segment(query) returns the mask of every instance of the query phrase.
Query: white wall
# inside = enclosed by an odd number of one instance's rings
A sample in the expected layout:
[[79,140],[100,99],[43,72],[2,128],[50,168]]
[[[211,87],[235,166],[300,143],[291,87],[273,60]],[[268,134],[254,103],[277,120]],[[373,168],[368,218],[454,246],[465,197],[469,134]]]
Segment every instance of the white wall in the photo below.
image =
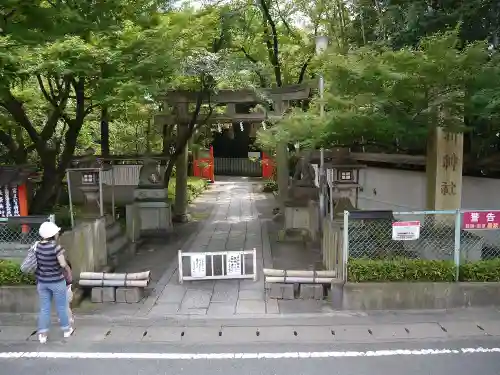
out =
[[[360,171],[360,184],[363,190],[359,192],[358,208],[372,210],[391,210],[395,212],[421,211],[426,209],[426,172],[378,168],[371,167]],[[472,177],[464,176],[462,190],[462,209],[483,209],[500,210],[500,179]],[[476,234],[481,236],[491,245],[497,245],[500,241],[500,231],[472,231]],[[424,220],[425,215],[395,215],[396,220]]]
[[[424,210],[426,206],[426,177],[425,172],[378,168],[369,167],[360,171],[360,183],[362,190],[359,194],[359,209],[377,209],[399,211]],[[462,191],[462,209],[500,209],[500,179],[472,177],[464,176]]]

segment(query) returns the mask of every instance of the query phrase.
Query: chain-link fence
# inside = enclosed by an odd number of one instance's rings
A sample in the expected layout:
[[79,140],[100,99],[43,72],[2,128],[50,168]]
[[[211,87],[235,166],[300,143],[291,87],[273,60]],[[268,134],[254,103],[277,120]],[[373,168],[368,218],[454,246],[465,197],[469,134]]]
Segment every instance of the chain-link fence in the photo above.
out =
[[0,259],[5,258],[21,258],[29,247],[36,241],[40,240],[39,232],[39,228],[42,223],[46,221],[53,221],[54,219],[53,215],[48,216],[36,216],[0,218]]
[[404,212],[382,211],[356,211],[345,213],[347,217],[348,239],[346,253],[349,258],[390,259],[399,258],[435,260],[449,260],[462,263],[500,257],[500,211],[490,210],[462,210],[458,211],[422,211]]

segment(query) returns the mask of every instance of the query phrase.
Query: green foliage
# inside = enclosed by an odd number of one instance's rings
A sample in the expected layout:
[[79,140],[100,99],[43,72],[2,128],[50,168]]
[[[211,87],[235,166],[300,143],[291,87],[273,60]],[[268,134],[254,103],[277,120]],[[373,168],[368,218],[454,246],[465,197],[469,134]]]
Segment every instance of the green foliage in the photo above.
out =
[[29,3],[10,0],[4,9],[4,18],[0,30],[0,79],[0,134],[1,152],[7,152],[8,160],[21,164],[35,159],[43,169],[42,181],[30,208],[31,212],[40,212],[48,205],[53,204],[61,185],[65,170],[68,166],[74,153],[93,142],[95,131],[90,124],[101,121],[100,109],[134,98],[136,102],[144,102],[147,96],[154,95],[168,83],[179,64],[172,61],[180,56],[172,53],[177,50],[173,32],[161,22],[156,5],[148,0],[116,0],[89,5],[64,2],[33,1]]
[[[259,134],[260,143],[270,150],[281,140],[300,143],[301,148],[337,145],[368,147],[366,151],[405,152],[424,152],[428,128],[439,123],[457,131],[464,128],[464,113],[468,118],[467,127],[474,127],[473,156],[489,155],[500,147],[498,135],[500,121],[500,67],[497,54],[486,52],[484,40],[495,44],[499,28],[498,5],[492,0],[430,2],[421,0],[411,2],[296,0],[280,4],[266,0],[251,2],[241,0],[171,8],[162,2],[146,0],[112,0],[104,2],[32,1],[6,0],[2,6],[0,25],[0,159],[2,163],[37,163],[45,173],[32,208],[39,212],[43,204],[51,205],[72,156],[89,147],[99,148],[101,108],[109,110],[111,153],[144,154],[149,147],[154,153],[173,148],[176,134],[171,131],[163,143],[160,129],[147,130],[152,115],[163,109],[154,99],[157,94],[172,88],[215,91],[222,88],[257,88],[294,84],[317,78],[316,73],[323,72],[326,84],[326,115],[320,119],[318,100],[290,103],[297,108],[284,121]],[[329,36],[331,48],[321,59],[315,56],[314,37],[319,34]],[[201,122],[196,127],[197,143],[205,145],[211,134]],[[455,28],[460,21],[462,26],[456,33],[432,35]],[[470,47],[464,41],[482,41]],[[436,108],[446,115],[436,118]]]
[[448,281],[450,282],[455,280],[455,267],[453,261],[423,260],[412,259],[400,258],[402,259],[384,260],[356,259],[350,259],[348,265],[348,280],[354,282],[367,282],[410,281],[430,281],[434,282],[443,281]]
[[496,259],[485,260],[467,263],[460,265],[460,281],[495,282],[500,281],[500,258],[494,258]]
[[[388,260],[377,260],[358,258],[360,259],[350,259],[348,263],[348,280],[352,282],[401,282],[405,281],[426,282],[451,282],[455,281],[456,268],[453,261],[427,260],[401,258]],[[500,259],[493,259],[461,264],[459,271],[459,280],[471,282],[500,282]]]
[[198,196],[206,190],[208,185],[208,181],[207,180],[203,178],[193,177],[189,177],[187,186],[188,192],[188,202],[191,202]]
[[468,130],[463,120],[466,114],[477,117],[491,111],[486,101],[485,92],[500,87],[500,74],[484,43],[475,43],[457,50],[457,32],[449,32],[422,39],[417,49],[403,49],[396,51],[385,48],[361,48],[342,55],[334,51],[324,56],[320,69],[324,73],[326,85],[326,112],[322,118],[319,113],[319,102],[315,102],[307,112],[297,109],[269,130],[259,132],[259,141],[269,147],[278,141],[297,142],[304,148],[338,145],[350,147],[354,145],[380,145],[388,151],[411,150],[424,150],[429,129],[439,125],[453,132]]
[[263,185],[263,192],[274,192],[278,190],[278,185],[276,181],[272,180],[266,180]]
[[[204,191],[205,191],[208,185],[208,181],[202,178],[189,176],[187,181],[188,197],[188,202],[191,202]],[[169,199],[174,200],[175,198],[175,189],[176,185],[175,183],[175,179],[172,179],[169,184],[168,189],[168,195]]]
[[32,275],[25,274],[21,272],[19,264],[11,261],[5,260],[0,260],[0,286],[25,285],[35,285],[35,279]]

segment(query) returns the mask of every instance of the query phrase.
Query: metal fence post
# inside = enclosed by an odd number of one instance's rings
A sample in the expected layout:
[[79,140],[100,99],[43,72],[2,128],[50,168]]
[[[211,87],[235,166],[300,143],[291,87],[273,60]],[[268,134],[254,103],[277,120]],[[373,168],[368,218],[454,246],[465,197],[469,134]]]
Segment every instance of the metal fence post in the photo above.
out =
[[454,252],[455,274],[455,281],[459,281],[460,263],[460,259],[461,237],[461,210],[459,209],[457,210],[456,211],[455,221],[454,242]]
[[115,165],[111,164],[111,173],[112,185],[111,194],[112,212],[113,222],[117,221],[116,220],[116,216],[115,197],[115,179],[114,166]]
[[99,194],[100,212],[100,217],[103,217],[104,215],[104,211],[103,192],[103,184],[102,180],[103,176],[102,172],[102,168],[100,168],[98,169],[99,187]]
[[73,208],[72,195],[70,177],[70,171],[68,170],[66,170],[66,178],[68,194],[69,203],[69,207],[71,222],[71,227],[73,230],[75,225],[74,220],[74,215]]
[[349,250],[349,239],[348,228],[349,216],[349,212],[345,210],[344,212],[343,223],[343,230],[342,253],[343,253],[342,260],[342,273],[343,281],[346,282],[347,280],[347,266]]
[[178,250],[178,270],[179,284],[183,284],[183,263],[182,250]]

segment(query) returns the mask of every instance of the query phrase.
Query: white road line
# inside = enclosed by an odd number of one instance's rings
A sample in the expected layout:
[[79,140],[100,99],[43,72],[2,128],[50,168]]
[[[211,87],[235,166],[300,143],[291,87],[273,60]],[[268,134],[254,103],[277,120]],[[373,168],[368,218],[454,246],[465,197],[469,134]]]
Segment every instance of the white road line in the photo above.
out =
[[444,349],[426,349],[408,350],[402,349],[386,350],[364,351],[345,351],[311,352],[249,353],[141,353],[132,353],[92,352],[0,352],[0,359],[96,359],[116,359],[139,360],[143,359],[164,360],[204,360],[227,359],[297,359],[312,358],[373,357],[396,356],[416,356],[462,354],[495,353],[500,353],[500,348],[485,348],[480,347],[476,348]]

